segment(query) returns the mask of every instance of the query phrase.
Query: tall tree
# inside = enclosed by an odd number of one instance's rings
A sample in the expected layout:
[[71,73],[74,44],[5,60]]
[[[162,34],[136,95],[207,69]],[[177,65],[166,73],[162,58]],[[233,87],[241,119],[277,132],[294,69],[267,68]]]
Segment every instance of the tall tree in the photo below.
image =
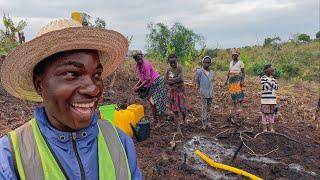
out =
[[[147,35],[147,52],[152,55],[156,58],[166,59],[167,56],[172,53],[175,53],[179,59],[181,59],[184,61],[191,61],[200,56],[200,54],[204,54],[205,43],[202,37],[191,30],[184,26],[180,23],[176,23],[170,28],[161,22],[156,24],[150,23],[147,27],[149,31]],[[197,51],[196,47],[200,47],[202,49]]]
[[[191,30],[179,23],[175,23],[171,29],[171,37],[170,42],[174,48],[175,46],[176,54],[178,57],[182,57],[190,51],[192,51],[196,50],[196,45],[202,41],[201,36],[195,33]],[[192,54],[192,56],[196,56],[196,54]]]
[[298,37],[298,41],[303,42],[310,42],[311,40],[310,36],[306,34],[299,34]]
[[147,27],[149,31],[149,34],[147,34],[147,52],[153,54],[162,58],[166,58],[165,57],[167,53],[167,47],[168,47],[170,43],[171,33],[168,27],[162,23],[156,23],[158,24],[149,23]]
[[276,45],[281,41],[280,37],[276,36],[278,37],[268,38],[270,37],[266,38],[265,38],[263,46],[266,47],[272,45]]

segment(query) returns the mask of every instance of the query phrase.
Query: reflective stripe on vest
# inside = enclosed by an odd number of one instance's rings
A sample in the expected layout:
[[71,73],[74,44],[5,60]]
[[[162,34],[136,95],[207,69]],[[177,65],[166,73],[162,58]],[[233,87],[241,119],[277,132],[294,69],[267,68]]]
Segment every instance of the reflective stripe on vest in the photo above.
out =
[[[18,178],[22,180],[31,180],[29,179],[38,180],[46,180],[69,179],[60,167],[54,156],[44,140],[36,121],[33,118],[32,120],[13,131],[9,132],[9,137],[11,141],[12,151],[15,162],[15,166]],[[99,130],[98,137],[99,178],[100,180],[131,179],[131,176],[126,154],[117,132],[113,125],[106,121],[102,121],[98,120]]]

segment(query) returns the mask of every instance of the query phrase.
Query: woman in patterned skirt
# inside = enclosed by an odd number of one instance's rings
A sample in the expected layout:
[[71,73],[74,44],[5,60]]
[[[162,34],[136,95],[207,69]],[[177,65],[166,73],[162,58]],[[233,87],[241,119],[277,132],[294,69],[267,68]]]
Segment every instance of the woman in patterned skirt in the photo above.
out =
[[186,102],[186,98],[184,88],[183,71],[182,67],[177,65],[177,58],[175,54],[171,54],[168,58],[168,63],[170,64],[170,68],[167,69],[165,76],[165,83],[169,85],[168,102],[168,109],[174,113],[175,115],[174,119],[175,119],[176,124],[177,128],[177,133],[182,134],[180,124],[179,117],[179,113],[181,113],[183,122],[186,123],[186,114],[189,110],[190,109],[187,103]]
[[135,53],[133,57],[135,59],[136,63],[136,69],[139,80],[137,84],[133,87],[133,90],[139,94],[140,98],[141,98],[148,101],[149,102],[151,107],[154,120],[154,121],[159,124],[155,126],[157,127],[161,127],[164,123],[164,117],[166,110],[166,105],[167,99],[164,88],[164,83],[163,79],[159,74],[153,67],[151,63],[143,58],[143,54],[140,50],[139,52]]
[[226,86],[228,83],[229,87],[228,88],[235,108],[236,108],[238,112],[242,112],[242,102],[244,98],[244,93],[242,89],[244,86],[244,81],[245,75],[244,64],[239,58],[240,53],[239,49],[233,48],[232,50],[231,48],[232,61],[230,62],[228,76],[227,74]]

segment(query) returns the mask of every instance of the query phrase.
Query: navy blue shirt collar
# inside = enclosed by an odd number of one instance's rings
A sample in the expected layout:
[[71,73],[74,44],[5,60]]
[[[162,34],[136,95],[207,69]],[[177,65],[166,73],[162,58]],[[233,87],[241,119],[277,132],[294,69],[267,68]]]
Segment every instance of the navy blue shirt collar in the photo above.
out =
[[44,107],[37,107],[34,114],[34,118],[35,118],[40,129],[42,133],[49,141],[53,141],[63,143],[65,143],[71,140],[72,134],[72,133],[76,133],[76,139],[78,140],[87,139],[91,139],[91,140],[96,138],[99,132],[97,122],[99,118],[98,112],[93,115],[91,123],[89,127],[78,130],[74,132],[64,132],[57,129],[52,126],[48,120]]

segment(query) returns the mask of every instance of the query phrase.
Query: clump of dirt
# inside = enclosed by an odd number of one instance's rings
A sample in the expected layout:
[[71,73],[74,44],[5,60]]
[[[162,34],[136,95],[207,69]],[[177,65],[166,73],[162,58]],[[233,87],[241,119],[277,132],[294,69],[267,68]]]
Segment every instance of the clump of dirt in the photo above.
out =
[[[204,130],[200,128],[201,107],[200,98],[195,88],[191,86],[185,86],[189,104],[193,107],[192,111],[188,116],[188,123],[182,124],[183,137],[179,135],[174,136],[176,129],[173,121],[170,117],[163,127],[156,129],[152,128],[150,138],[140,143],[135,141],[139,165],[146,179],[216,179],[205,172],[213,170],[203,162],[204,169],[198,169],[192,166],[198,159],[188,157],[185,163],[184,150],[185,144],[197,136],[213,141],[227,147],[238,148],[241,142],[240,134],[246,145],[259,155],[274,151],[264,157],[270,159],[275,163],[270,163],[255,161],[249,158],[257,158],[247,147],[242,146],[236,158],[232,161],[233,156],[228,155],[220,159],[223,163],[235,166],[267,179],[283,178],[294,179],[319,179],[320,171],[320,133],[317,127],[318,122],[314,121],[315,110],[318,98],[318,90],[319,84],[305,86],[303,82],[299,82],[300,86],[295,86],[293,82],[279,80],[280,110],[276,118],[276,131],[287,136],[272,134],[262,134],[254,138],[260,131],[259,122],[259,78],[250,77],[246,78],[246,100],[243,113],[239,115],[232,115],[232,104],[223,82],[225,77],[218,74],[215,83],[215,94],[211,113],[213,128]],[[32,116],[35,107],[41,104],[23,101],[15,98],[6,93],[0,85],[0,136],[28,121]],[[112,76],[107,80],[105,85],[106,91],[113,90],[114,94],[103,103],[123,103],[128,104],[137,103],[144,104],[146,115],[151,115],[148,103],[141,101],[131,89],[137,81],[133,62],[126,62],[118,69],[114,84],[111,88]],[[226,172],[218,171],[227,178],[243,179],[241,177]],[[186,68],[185,74],[186,80],[191,80],[194,72]],[[203,151],[210,155],[214,152],[214,143]],[[166,69],[161,63],[156,63],[157,69]]]

